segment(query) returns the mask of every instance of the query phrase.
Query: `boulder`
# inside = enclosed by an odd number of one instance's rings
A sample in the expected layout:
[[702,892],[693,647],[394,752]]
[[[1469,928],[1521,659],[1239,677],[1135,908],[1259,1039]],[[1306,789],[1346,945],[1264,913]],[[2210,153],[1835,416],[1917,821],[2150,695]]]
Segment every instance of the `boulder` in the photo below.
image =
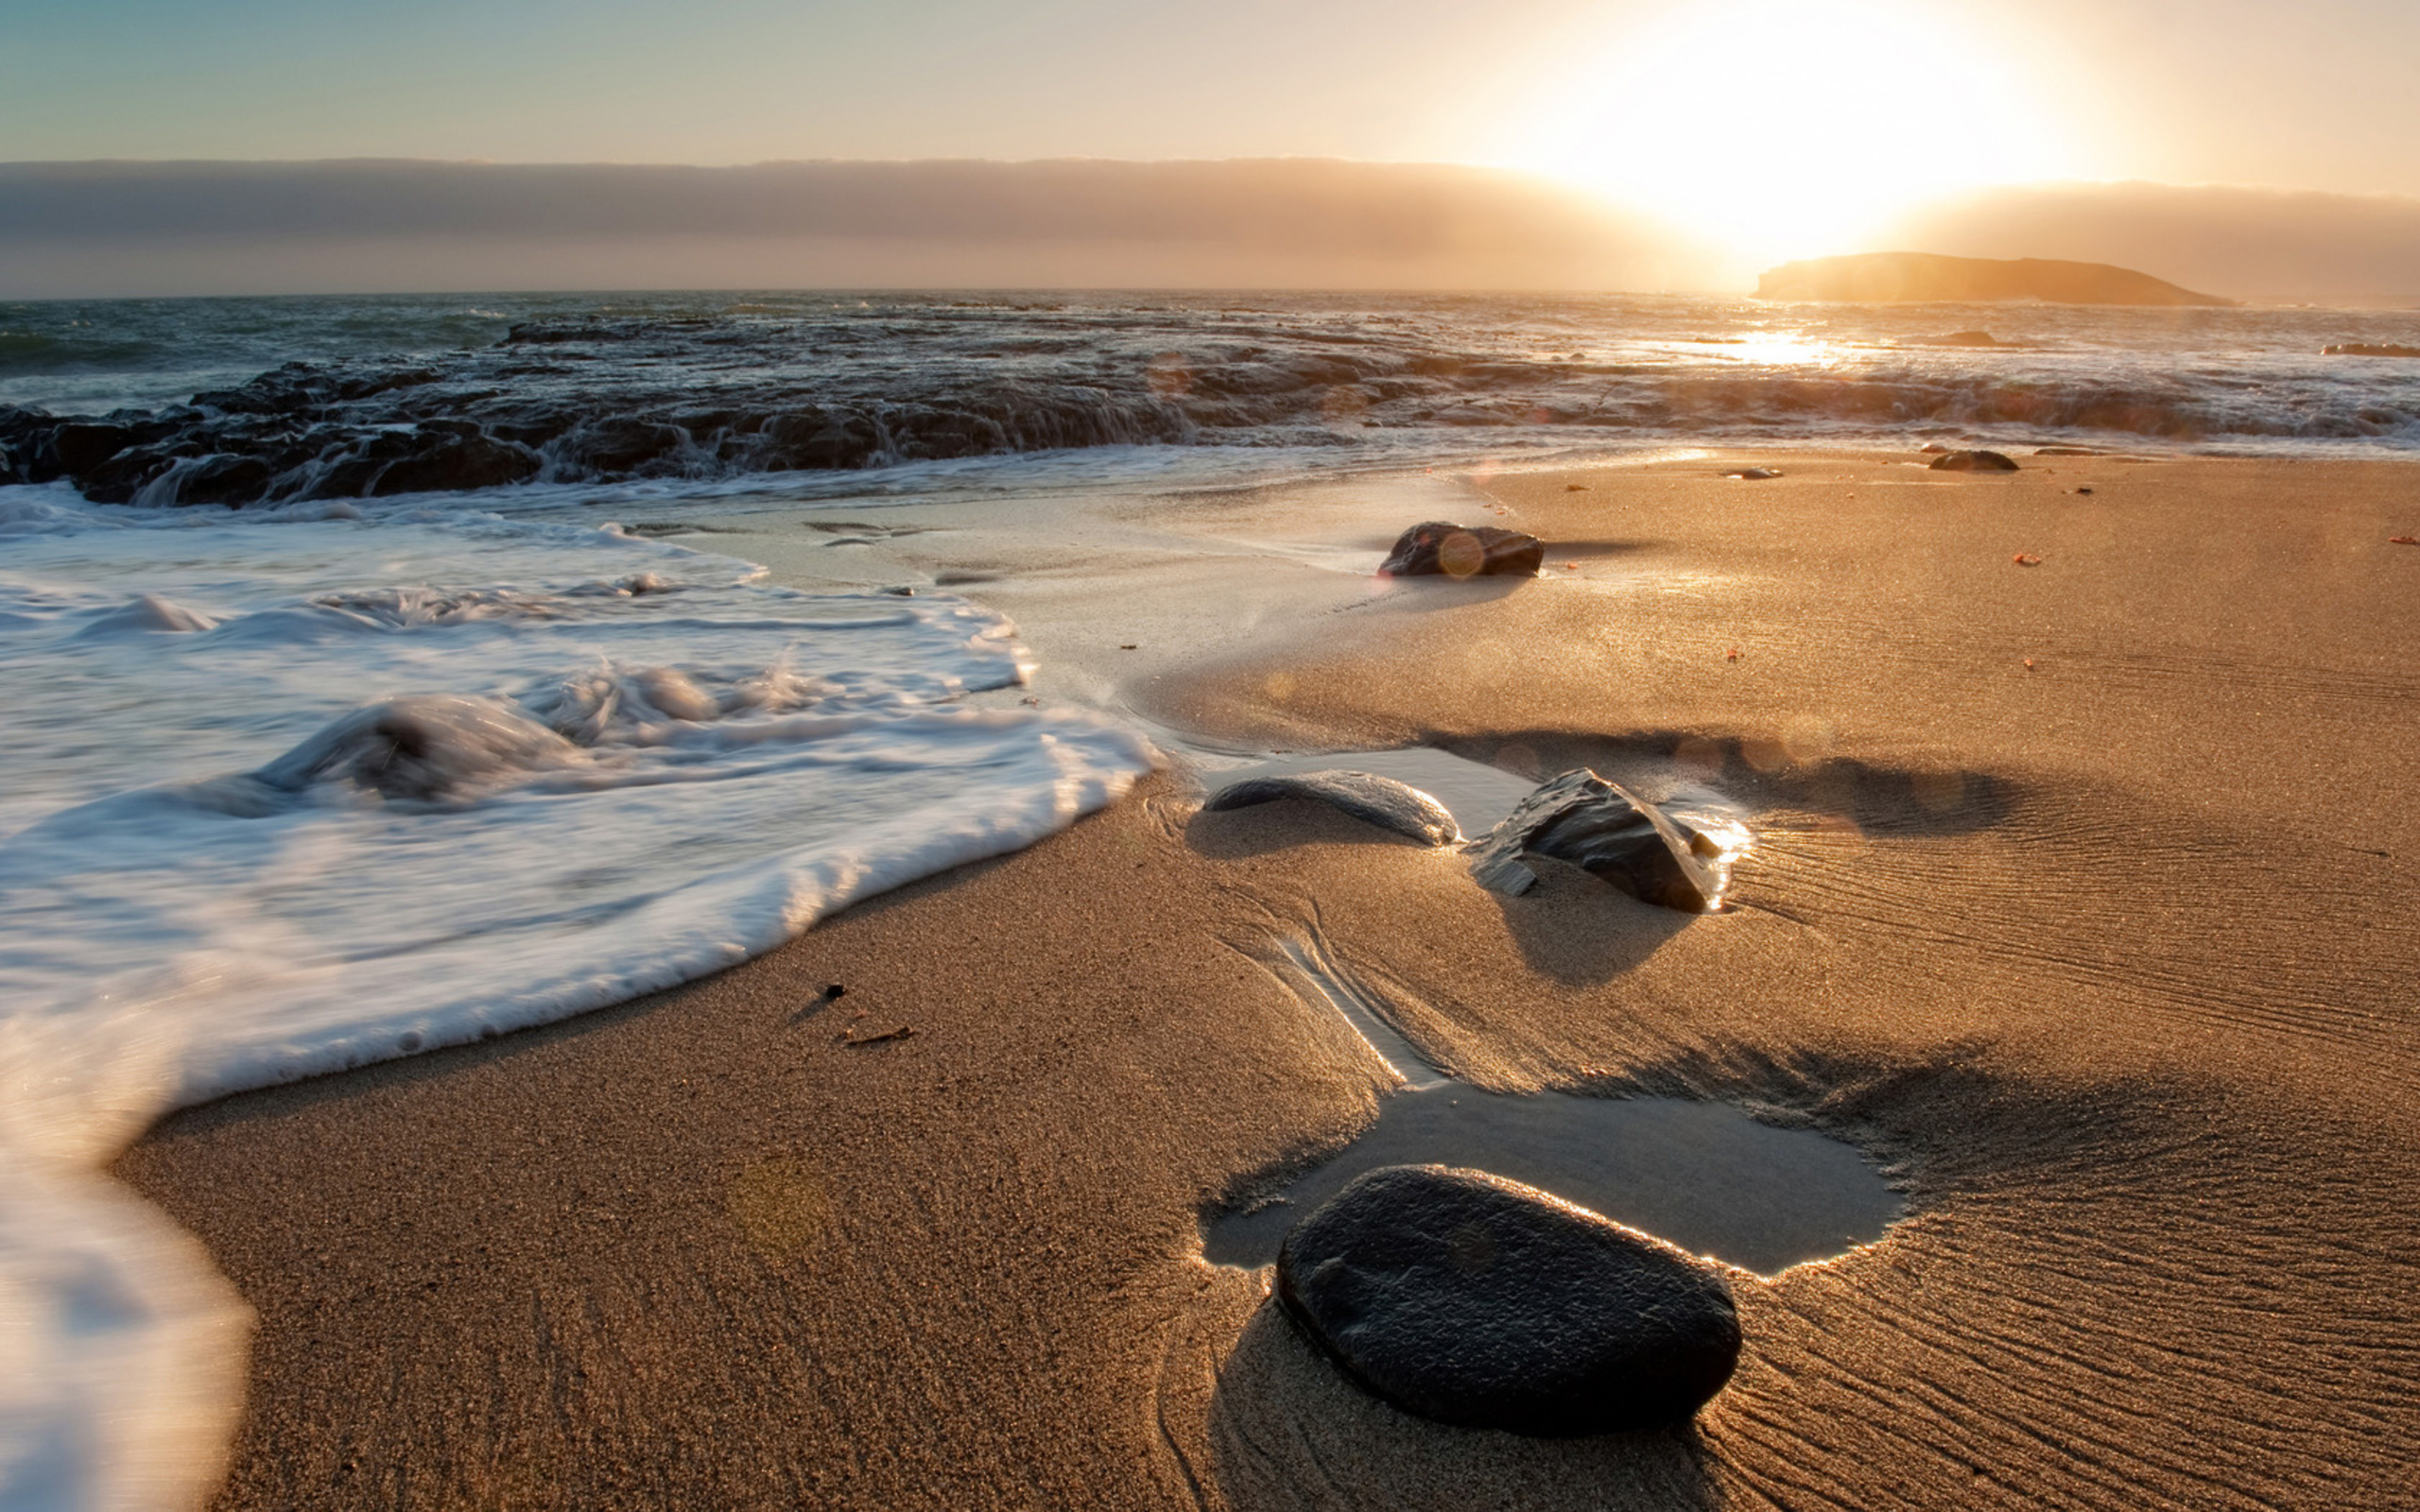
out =
[[72,421],[58,426],[51,434],[49,444],[60,469],[80,478],[124,450],[136,444],[140,438],[130,428],[106,421]]
[[1575,864],[1641,902],[1690,912],[1703,912],[1719,895],[1721,885],[1706,860],[1715,849],[1712,842],[1675,822],[1626,789],[1581,767],[1542,784],[1469,852],[1474,878],[1491,890],[1517,896],[1535,885],[1536,875],[1519,862],[1523,854],[1545,855]]
[[1736,1304],[1720,1269],[1674,1246],[1537,1190],[1483,1173],[1435,1166],[1391,1166],[1364,1174],[1296,1226],[1283,1243],[1276,1267],[1276,1295],[1284,1310],[1348,1375],[1386,1401],[1435,1421],[1552,1438],[1665,1427],[1685,1423],[1729,1381],[1742,1344]]
[[1352,816],[1431,846],[1447,845],[1461,838],[1454,815],[1431,795],[1394,779],[1354,770],[1325,770],[1249,779],[1221,789],[1205,802],[1205,811],[1227,811],[1288,799],[1307,799],[1328,804]]
[[1938,456],[1930,464],[1931,470],[1960,472],[2016,472],[2020,465],[2003,454],[1987,450],[1950,451]]
[[458,491],[502,486],[528,481],[542,467],[537,457],[525,449],[475,433],[467,436],[425,432],[414,453],[395,460],[377,474],[368,492],[378,496],[424,491]]
[[1431,521],[1409,528],[1398,538],[1379,571],[1386,576],[1448,576],[1464,578],[1475,576],[1536,576],[1544,562],[1544,545],[1538,539],[1526,533],[1487,526],[1467,527],[1451,523]]

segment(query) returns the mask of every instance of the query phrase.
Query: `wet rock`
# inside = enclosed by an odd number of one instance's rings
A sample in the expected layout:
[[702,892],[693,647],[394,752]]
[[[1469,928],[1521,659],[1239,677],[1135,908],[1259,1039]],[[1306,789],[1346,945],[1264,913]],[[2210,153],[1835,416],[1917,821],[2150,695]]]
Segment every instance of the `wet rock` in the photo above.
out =
[[1289,799],[1306,799],[1329,804],[1347,815],[1433,847],[1451,843],[1462,837],[1452,813],[1434,797],[1397,780],[1361,771],[1326,770],[1248,779],[1222,789],[1206,800],[1204,810],[1221,812]]
[[368,488],[358,491],[379,496],[409,492],[467,490],[523,482],[535,475],[541,465],[535,456],[524,449],[493,439],[474,430],[470,435],[429,434],[424,429],[421,442],[381,469]]
[[2324,346],[2322,354],[2378,357],[2420,358],[2420,347],[2400,344],[2344,343]]
[[1409,528],[1401,535],[1378,571],[1389,576],[1449,576],[1461,578],[1476,576],[1536,576],[1544,561],[1544,545],[1537,538],[1522,532],[1485,526],[1467,527],[1446,522],[1426,522]]
[[2000,453],[1987,450],[1962,450],[1948,452],[1937,457],[1930,465],[1931,470],[1961,472],[2015,472],[2020,468],[2014,460]]
[[1669,1245],[1500,1177],[1437,1166],[1392,1166],[1364,1174],[1294,1228],[1279,1252],[1275,1293],[1288,1315],[1357,1382],[1400,1408],[1441,1422],[1557,1438],[1684,1423],[1728,1383],[1742,1344],[1735,1303],[1720,1270]]
[[115,455],[137,443],[138,437],[129,427],[106,422],[74,421],[60,425],[49,434],[50,449],[61,470],[78,477],[94,471]]
[[173,502],[182,505],[239,505],[263,499],[277,472],[268,462],[254,456],[222,455],[206,458],[178,472],[172,481],[175,491]]
[[852,412],[815,406],[769,417],[761,429],[765,439],[761,463],[769,471],[814,470],[853,470],[867,466],[880,447],[880,433],[869,417]]
[[1933,338],[1929,344],[1938,346],[1977,349],[1996,348],[2003,345],[1987,331],[1975,330],[1958,332]]
[[1577,865],[1641,902],[1686,912],[1703,912],[1720,894],[1720,882],[1704,860],[1714,849],[1710,841],[1675,822],[1628,790],[1582,768],[1564,773],[1539,787],[1469,852],[1473,878],[1491,890],[1516,896],[1533,886],[1537,877],[1519,860],[1525,853],[1548,856]]
[[688,441],[687,434],[672,424],[618,417],[605,417],[585,425],[560,443],[560,454],[564,461],[598,478],[623,476],[641,472],[648,464],[681,450]]

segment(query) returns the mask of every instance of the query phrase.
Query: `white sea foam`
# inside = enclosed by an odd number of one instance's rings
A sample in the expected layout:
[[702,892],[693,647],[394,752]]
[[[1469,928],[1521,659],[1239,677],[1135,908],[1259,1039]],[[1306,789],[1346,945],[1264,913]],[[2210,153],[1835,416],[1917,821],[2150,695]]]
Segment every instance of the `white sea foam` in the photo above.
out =
[[758,584],[749,564],[598,530],[453,511],[370,510],[365,520],[100,509],[52,489],[0,490],[0,1508],[174,1506],[210,1482],[240,1384],[244,1312],[189,1239],[98,1175],[98,1167],[164,1108],[554,1020],[704,973],[767,949],[846,902],[959,863],[1021,847],[1114,799],[1153,758],[1138,735],[1081,715],[962,707],[960,693],[1021,681],[1023,656],[1005,620],[956,599],[797,593]]

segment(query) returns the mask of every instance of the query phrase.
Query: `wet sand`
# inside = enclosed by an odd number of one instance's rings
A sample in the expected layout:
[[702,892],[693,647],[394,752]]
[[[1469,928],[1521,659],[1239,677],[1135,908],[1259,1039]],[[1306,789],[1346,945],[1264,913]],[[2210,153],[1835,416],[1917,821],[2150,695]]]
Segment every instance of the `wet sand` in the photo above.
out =
[[[1049,843],[860,905],[770,955],[691,987],[547,1029],[186,1111],[122,1159],[119,1175],[199,1235],[259,1315],[248,1409],[218,1505],[233,1507],[2398,1506],[2420,1445],[2420,468],[2403,464],[2038,457],[2015,477],[1942,476],[1881,455],[1721,455],[1572,472],[1386,481],[1121,505],[1074,504],[1011,540],[945,508],[882,510],[925,532],[834,549],[795,519],[713,540],[802,582],[992,575],[962,589],[1017,614],[1044,664],[1030,696],[1118,707],[1234,753],[1432,743],[1533,778],[1585,762],[1626,782],[1705,782],[1742,804],[1760,838],[1719,917],[1646,909],[1564,868],[1519,900],[1473,886],[1453,859],[1304,804],[1205,815],[1183,768]],[[1203,1263],[1198,1215],[1367,1127],[1392,1083],[1363,1040],[1266,963],[1288,940],[1347,965],[1425,1057],[1477,1087],[1714,1097],[1854,1141],[1892,1174],[1910,1216],[1843,1260],[1738,1281],[1747,1349],[1736,1380],[1688,1433],[1552,1443],[1423,1424],[1358,1394],[1290,1332],[1253,1272]],[[1404,524],[1440,514],[1531,529],[1550,541],[1546,580],[1372,587],[1354,568]],[[1766,482],[1715,476],[1741,459],[1783,468]]]

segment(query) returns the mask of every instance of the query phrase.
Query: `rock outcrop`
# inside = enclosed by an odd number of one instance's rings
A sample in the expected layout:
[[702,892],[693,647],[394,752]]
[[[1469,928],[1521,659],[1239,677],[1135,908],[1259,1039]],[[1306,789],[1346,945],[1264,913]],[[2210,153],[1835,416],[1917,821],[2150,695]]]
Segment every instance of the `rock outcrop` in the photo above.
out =
[[1404,1410],[1446,1423],[1558,1438],[1684,1423],[1728,1383],[1743,1342],[1733,1298],[1721,1270],[1666,1243],[1531,1188],[1486,1174],[1434,1166],[1392,1166],[1367,1173],[1297,1225],[1281,1246],[1275,1292],[1286,1312],[1354,1381]]
[[2052,303],[2103,305],[2227,306],[2236,301],[2186,289],[2144,273],[2109,265],[2042,259],[1992,260],[1908,252],[1888,252],[1789,262],[1761,275],[1756,292],[1759,299],[1839,302],[1961,302],[2031,300]]

